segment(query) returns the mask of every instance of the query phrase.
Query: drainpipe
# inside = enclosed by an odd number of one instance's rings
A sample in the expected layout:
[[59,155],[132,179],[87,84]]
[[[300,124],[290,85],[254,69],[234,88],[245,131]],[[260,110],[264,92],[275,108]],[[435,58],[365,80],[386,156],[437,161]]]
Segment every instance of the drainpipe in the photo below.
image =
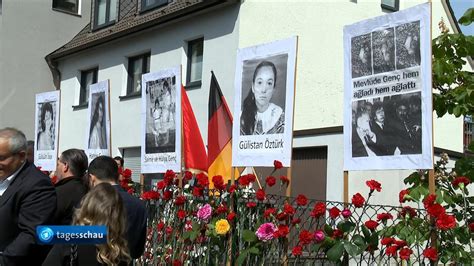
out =
[[49,54],[45,58],[51,72],[53,79],[53,83],[56,89],[56,90],[60,90],[61,73],[60,72],[58,68],[58,64],[57,61],[53,61]]

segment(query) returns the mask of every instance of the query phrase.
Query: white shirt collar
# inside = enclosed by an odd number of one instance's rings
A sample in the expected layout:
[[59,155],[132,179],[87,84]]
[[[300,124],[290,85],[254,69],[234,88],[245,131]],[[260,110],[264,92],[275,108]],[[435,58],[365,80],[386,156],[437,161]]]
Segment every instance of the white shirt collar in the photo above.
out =
[[24,166],[26,164],[26,160],[14,173],[2,181],[0,181],[0,196],[2,196],[9,186],[10,184],[14,179],[20,171]]

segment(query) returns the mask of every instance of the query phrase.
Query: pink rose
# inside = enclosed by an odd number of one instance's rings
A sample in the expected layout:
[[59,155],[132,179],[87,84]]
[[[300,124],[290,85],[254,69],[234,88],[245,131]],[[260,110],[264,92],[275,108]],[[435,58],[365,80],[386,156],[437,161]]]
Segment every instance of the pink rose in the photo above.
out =
[[352,213],[351,212],[349,209],[344,209],[341,213],[344,218],[346,218],[350,217]]
[[198,219],[202,220],[206,220],[209,219],[212,213],[212,209],[210,205],[208,204],[206,204],[200,208],[197,212],[197,215]]
[[277,227],[272,223],[263,223],[258,229],[256,233],[258,239],[264,242],[273,239],[274,235],[274,234],[277,230]]
[[317,230],[314,235],[314,238],[317,243],[319,243],[323,241],[324,241],[325,237],[325,235],[323,231],[321,230]]

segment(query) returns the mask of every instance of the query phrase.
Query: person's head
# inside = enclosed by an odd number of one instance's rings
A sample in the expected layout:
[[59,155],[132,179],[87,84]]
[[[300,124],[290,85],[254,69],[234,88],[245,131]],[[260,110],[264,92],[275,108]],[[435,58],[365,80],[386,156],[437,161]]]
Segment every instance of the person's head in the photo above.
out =
[[57,161],[56,174],[58,178],[58,181],[71,176],[80,177],[84,176],[88,166],[88,160],[87,156],[83,150],[77,149],[69,149],[62,152],[60,156]]
[[372,112],[372,107],[373,107],[372,103],[368,102],[365,102],[363,108],[363,110],[369,114],[373,113]]
[[375,102],[372,108],[372,116],[375,122],[376,121],[378,123],[384,123],[385,118],[385,114],[383,104],[382,102]]
[[35,145],[34,141],[30,140],[28,140],[27,143],[27,161],[30,163],[34,163],[34,143]]
[[405,103],[401,102],[400,102],[397,107],[396,110],[396,114],[398,118],[398,119],[402,120],[402,121],[407,119],[408,111],[407,105]]
[[88,172],[90,179],[91,187],[104,182],[116,184],[119,179],[118,168],[117,164],[113,158],[106,156],[100,156],[93,159],[89,165]]
[[165,80],[163,83],[163,94],[170,93],[171,93],[171,89],[169,85],[168,81]]
[[53,122],[53,110],[52,105],[48,102],[44,102],[41,108],[41,128],[43,132],[46,131],[50,131],[52,130]]
[[160,106],[159,98],[156,98],[154,104],[155,109],[158,109]]
[[257,66],[254,72],[252,83],[252,88],[251,88],[255,98],[255,103],[259,112],[264,112],[268,107],[274,91],[276,82],[277,73],[275,65],[271,62],[267,61],[261,61]]
[[366,64],[368,63],[368,59],[369,53],[368,48],[364,47],[361,47],[359,51],[359,59],[360,59],[362,63]]
[[114,157],[115,162],[116,162],[118,167],[120,168],[122,167],[123,169],[124,163],[124,159],[122,157],[118,156]]
[[414,113],[419,113],[420,111],[420,98],[416,96],[411,96],[408,103],[409,107],[409,112],[413,114]]
[[76,210],[74,215],[73,224],[78,225],[105,225],[107,228],[107,244],[98,245],[97,260],[103,264],[112,265],[117,265],[121,261],[130,261],[130,257],[126,241],[124,237],[126,230],[126,219],[124,205],[121,197],[114,187],[107,183],[101,183],[94,187],[83,198],[80,208]]
[[25,135],[20,131],[16,129],[12,128],[5,128],[0,130],[0,180],[4,180],[18,170],[26,160],[27,146],[27,141]]
[[357,129],[363,132],[369,131],[370,129],[370,117],[368,113],[366,112],[362,112],[357,114],[357,118],[356,120],[357,125]]
[[417,36],[413,34],[409,34],[406,39],[405,42],[404,46],[407,51],[408,54],[411,55],[415,54],[416,49],[419,44],[418,43],[418,38]]

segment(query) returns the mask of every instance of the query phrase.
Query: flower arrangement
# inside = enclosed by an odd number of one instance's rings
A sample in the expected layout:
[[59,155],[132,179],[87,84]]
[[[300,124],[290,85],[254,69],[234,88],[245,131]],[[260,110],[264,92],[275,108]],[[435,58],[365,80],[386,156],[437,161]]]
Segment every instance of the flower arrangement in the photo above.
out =
[[[357,193],[352,196],[351,203],[310,201],[304,194],[293,198],[266,194],[266,188],[279,184],[282,192],[291,181],[284,176],[276,179],[275,174],[282,168],[281,163],[276,160],[273,172],[261,181],[262,187],[257,186],[257,177],[252,174],[241,175],[234,185],[224,182],[221,176],[209,178],[204,174],[194,175],[186,171],[181,177],[169,170],[151,191],[142,192],[141,197],[148,206],[150,216],[145,255],[140,259],[142,263],[157,265],[243,265],[254,265],[292,263],[299,264],[305,261],[318,259],[361,264],[420,263],[450,262],[468,264],[472,263],[471,253],[474,228],[472,210],[466,188],[470,183],[470,178],[456,176],[452,173],[444,173],[437,167],[438,181],[442,181],[435,195],[429,195],[423,172],[416,172],[404,181],[411,187],[400,192],[399,199],[402,205],[398,207],[369,205],[372,194],[382,192],[382,184],[375,180],[367,180],[368,195]],[[445,179],[440,177],[446,174],[450,177]]]

